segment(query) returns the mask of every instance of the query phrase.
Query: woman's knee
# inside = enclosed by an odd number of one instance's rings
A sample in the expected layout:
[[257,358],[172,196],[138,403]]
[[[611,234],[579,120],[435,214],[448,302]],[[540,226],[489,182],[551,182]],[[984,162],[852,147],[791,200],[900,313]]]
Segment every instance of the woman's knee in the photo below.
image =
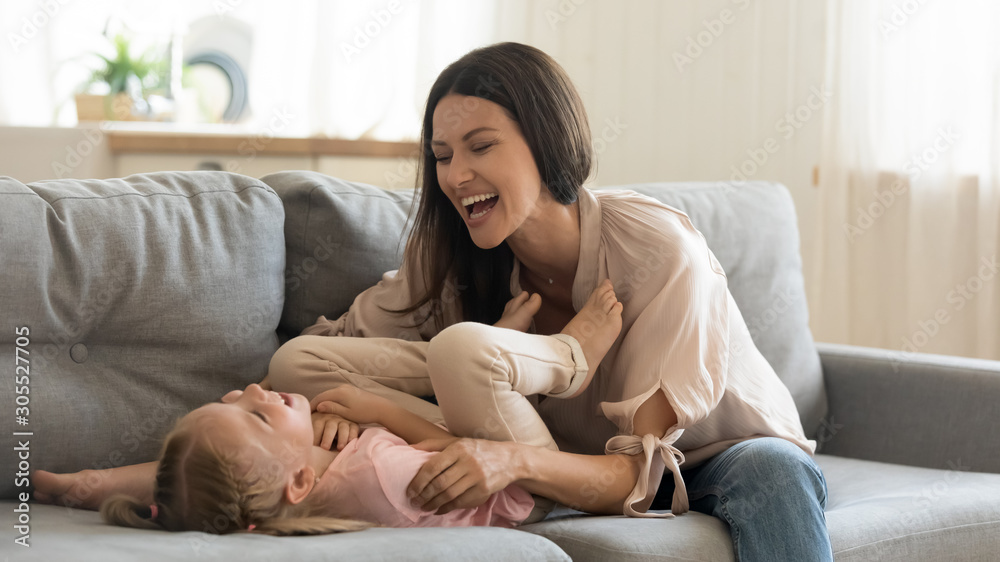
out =
[[742,453],[745,463],[741,463],[744,468],[761,477],[766,477],[774,486],[776,491],[800,488],[803,492],[813,495],[825,507],[827,500],[827,491],[825,479],[820,468],[809,454],[790,441],[775,437],[768,437],[749,440],[739,444],[744,446]]

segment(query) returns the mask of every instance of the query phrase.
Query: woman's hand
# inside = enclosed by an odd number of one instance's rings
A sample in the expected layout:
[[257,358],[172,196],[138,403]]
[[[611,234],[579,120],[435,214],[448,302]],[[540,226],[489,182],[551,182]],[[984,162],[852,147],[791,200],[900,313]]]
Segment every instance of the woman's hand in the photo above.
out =
[[313,411],[312,420],[314,431],[314,440],[313,444],[327,450],[332,450],[335,443],[337,451],[343,450],[345,446],[359,436],[359,425],[338,415]]
[[412,504],[426,511],[435,511],[440,515],[456,509],[476,507],[486,502],[491,495],[505,488],[516,480],[512,473],[513,443],[464,438],[455,440],[433,439],[418,443],[413,447],[427,451],[441,451],[422,466],[407,488],[407,492]]

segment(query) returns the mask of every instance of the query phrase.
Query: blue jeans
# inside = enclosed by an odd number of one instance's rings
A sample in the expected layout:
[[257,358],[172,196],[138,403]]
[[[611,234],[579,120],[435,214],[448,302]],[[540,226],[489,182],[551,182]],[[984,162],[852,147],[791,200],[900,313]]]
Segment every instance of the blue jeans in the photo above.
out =
[[[689,497],[691,510],[715,516],[728,524],[737,561],[833,561],[833,555],[824,512],[827,501],[827,486],[821,470],[811,457],[791,442],[780,438],[766,437],[740,442],[691,470],[681,470]],[[673,477],[666,473],[650,509],[669,509],[674,489]]]

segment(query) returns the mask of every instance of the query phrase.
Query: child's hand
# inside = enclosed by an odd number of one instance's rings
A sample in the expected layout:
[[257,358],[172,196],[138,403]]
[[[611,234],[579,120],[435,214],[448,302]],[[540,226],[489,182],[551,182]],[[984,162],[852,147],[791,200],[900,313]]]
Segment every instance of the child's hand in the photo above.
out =
[[338,451],[343,450],[346,445],[358,437],[359,431],[359,425],[338,415],[314,411],[312,417],[314,432],[314,444],[331,451],[335,443]]
[[382,415],[393,404],[386,399],[351,385],[343,385],[319,394],[311,400],[311,405],[316,412],[335,415],[357,423],[376,423],[381,424]]
[[502,317],[494,326],[526,332],[529,328],[533,317],[540,308],[542,300],[540,294],[536,293],[529,296],[529,292],[523,291],[507,303]]

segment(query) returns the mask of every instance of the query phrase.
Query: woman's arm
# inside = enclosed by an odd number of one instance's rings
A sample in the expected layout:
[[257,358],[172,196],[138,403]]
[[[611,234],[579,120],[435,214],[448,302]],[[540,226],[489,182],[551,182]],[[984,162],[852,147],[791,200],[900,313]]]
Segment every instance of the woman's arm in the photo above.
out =
[[344,385],[317,395],[312,401],[316,411],[334,414],[359,423],[377,423],[410,444],[432,439],[453,441],[457,439],[449,432],[385,398],[349,385]]
[[634,486],[641,466],[642,455],[579,455],[511,442],[502,442],[474,439],[460,439],[449,445],[433,441],[416,446],[425,450],[441,450],[439,454],[424,464],[407,489],[408,495],[424,510],[446,513],[454,509],[474,507],[483,503],[494,493],[511,484],[517,484],[531,493],[549,498],[578,510],[602,514],[621,514],[624,502]]
[[[417,448],[442,451],[425,464],[411,482],[407,493],[424,509],[445,513],[454,509],[480,505],[493,493],[514,482],[533,494],[546,497],[578,510],[601,514],[621,514],[626,500],[635,486],[645,460],[643,454],[581,455],[507,442],[462,439],[452,443],[429,442]],[[655,393],[640,406],[634,418],[634,428],[637,435],[652,433],[661,438],[678,420],[664,393],[660,391]]]

